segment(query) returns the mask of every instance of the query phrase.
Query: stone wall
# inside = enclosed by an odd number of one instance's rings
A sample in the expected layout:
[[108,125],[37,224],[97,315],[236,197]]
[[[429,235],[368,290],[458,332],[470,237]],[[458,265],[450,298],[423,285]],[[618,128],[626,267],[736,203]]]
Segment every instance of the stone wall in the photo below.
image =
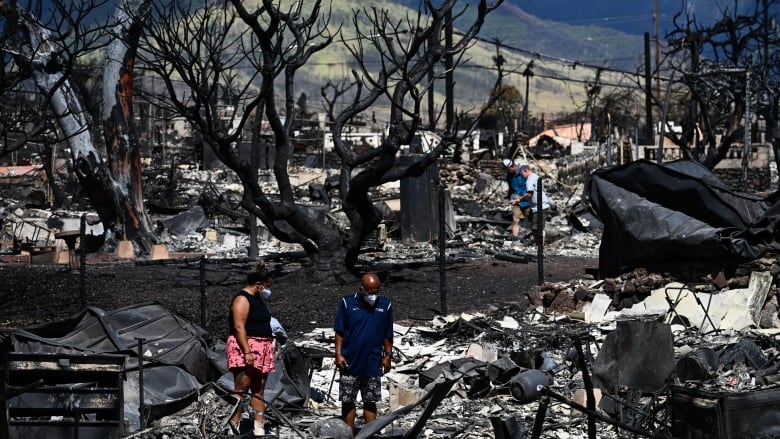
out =
[[570,186],[583,185],[593,170],[606,166],[606,159],[604,153],[594,149],[586,148],[584,152],[580,154],[572,156],[565,156],[556,161],[557,181]]

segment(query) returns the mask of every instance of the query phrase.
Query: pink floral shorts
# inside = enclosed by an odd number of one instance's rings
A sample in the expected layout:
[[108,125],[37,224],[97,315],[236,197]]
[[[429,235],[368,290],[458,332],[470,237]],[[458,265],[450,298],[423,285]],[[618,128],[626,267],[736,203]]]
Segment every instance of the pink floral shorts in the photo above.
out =
[[[275,371],[275,364],[274,339],[271,337],[248,337],[248,341],[250,349],[254,356],[253,367],[261,372],[268,373]],[[235,337],[231,335],[227,338],[226,345],[226,350],[227,364],[229,369],[240,368],[244,369],[247,365],[245,361],[244,353],[241,349]]]

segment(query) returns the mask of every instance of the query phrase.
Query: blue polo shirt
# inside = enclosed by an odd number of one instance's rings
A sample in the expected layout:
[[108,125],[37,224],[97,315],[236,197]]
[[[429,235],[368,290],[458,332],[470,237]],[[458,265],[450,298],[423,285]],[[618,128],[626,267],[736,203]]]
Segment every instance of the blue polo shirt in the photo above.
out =
[[346,358],[348,366],[345,373],[358,376],[382,376],[381,363],[384,339],[393,340],[393,319],[390,299],[382,295],[378,296],[375,307],[369,306],[360,296],[360,291],[355,294],[343,297],[339,303],[333,329],[343,336],[341,354]]
[[[520,175],[519,166],[513,174],[507,173],[506,179],[512,194],[511,198],[513,199],[525,195],[527,192],[526,179]],[[524,208],[529,207],[531,204],[530,200],[524,200],[519,203],[520,208]]]

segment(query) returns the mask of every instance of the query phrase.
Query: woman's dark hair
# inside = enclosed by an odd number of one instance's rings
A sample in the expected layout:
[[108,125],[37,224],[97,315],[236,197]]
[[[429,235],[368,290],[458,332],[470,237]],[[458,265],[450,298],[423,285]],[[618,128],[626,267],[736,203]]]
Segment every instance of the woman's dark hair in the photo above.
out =
[[256,266],[254,270],[250,272],[247,276],[247,285],[251,285],[255,284],[259,282],[265,282],[272,278],[271,273],[265,268],[265,264],[263,261],[259,261]]

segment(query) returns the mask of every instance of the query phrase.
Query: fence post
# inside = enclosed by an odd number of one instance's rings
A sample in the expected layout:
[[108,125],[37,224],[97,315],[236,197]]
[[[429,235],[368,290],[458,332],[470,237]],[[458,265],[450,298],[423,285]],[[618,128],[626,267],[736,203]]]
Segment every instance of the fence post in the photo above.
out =
[[201,256],[199,263],[200,289],[200,321],[201,327],[205,328],[206,322],[206,302],[205,279],[205,274],[206,260],[205,256]]
[[144,388],[144,373],[143,348],[144,338],[136,338],[137,342],[138,356],[138,370],[139,376],[138,380],[139,390],[139,410],[140,428],[142,429],[146,427],[145,411],[145,404],[144,399],[145,395]]
[[445,185],[442,181],[439,172],[438,168],[436,177],[438,192],[438,221],[439,259],[440,291],[441,311],[443,315],[447,315],[446,261],[446,230],[445,205],[446,201],[445,192]]
[[80,261],[79,267],[80,287],[79,291],[80,303],[80,308],[83,309],[86,305],[86,295],[85,291],[86,275],[86,248],[85,244],[86,224],[86,213],[81,215],[80,222],[80,231],[79,229],[80,237],[79,249]]
[[536,213],[537,229],[536,233],[537,245],[538,285],[542,285],[544,280],[544,234],[544,226],[545,222],[544,218],[543,201],[543,180],[540,176],[536,190],[536,197],[537,209]]

